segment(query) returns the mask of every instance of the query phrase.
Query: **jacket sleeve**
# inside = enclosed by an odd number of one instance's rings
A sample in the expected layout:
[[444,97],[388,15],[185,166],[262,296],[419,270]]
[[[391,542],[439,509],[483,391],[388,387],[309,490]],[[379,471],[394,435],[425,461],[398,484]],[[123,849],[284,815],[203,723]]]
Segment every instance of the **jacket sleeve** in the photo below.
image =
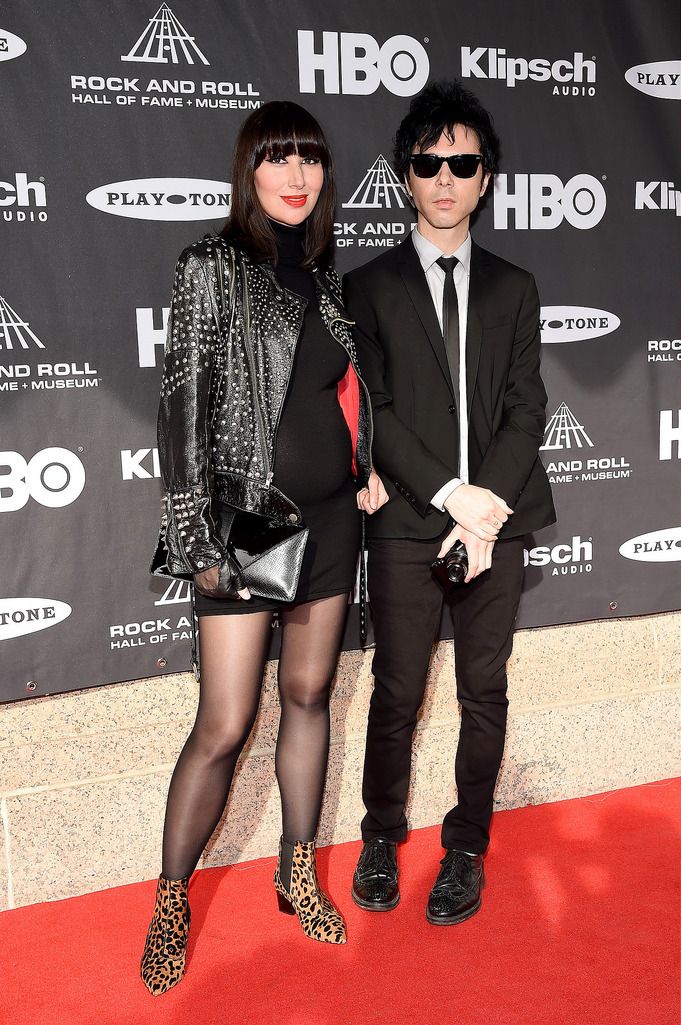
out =
[[541,342],[539,320],[539,299],[534,277],[530,274],[516,324],[511,360],[503,401],[502,421],[489,446],[472,483],[490,489],[502,498],[513,508],[529,477],[538,456],[545,429],[547,396],[540,374],[540,358]]
[[205,258],[190,247],[181,254],[176,268],[166,344],[157,428],[159,457],[165,508],[165,544],[174,565],[179,566],[188,574],[199,572],[224,560],[226,552],[218,539],[210,508],[209,476],[210,462],[210,420],[209,409],[212,377],[216,372],[219,336],[214,274],[207,275]]
[[432,498],[445,482],[456,476],[456,467],[445,465],[394,412],[392,395],[386,381],[385,352],[380,338],[378,320],[375,309],[358,283],[354,274],[344,276],[344,285],[347,309],[356,322],[355,333],[360,369],[370,391],[374,425],[373,458],[378,473],[387,475],[401,493],[422,516],[426,515]]

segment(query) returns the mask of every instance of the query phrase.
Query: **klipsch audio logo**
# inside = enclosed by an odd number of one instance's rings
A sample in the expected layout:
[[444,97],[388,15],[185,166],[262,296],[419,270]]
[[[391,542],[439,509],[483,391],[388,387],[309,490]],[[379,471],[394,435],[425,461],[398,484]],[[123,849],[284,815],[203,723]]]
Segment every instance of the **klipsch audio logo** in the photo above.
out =
[[[632,473],[631,464],[621,455],[595,455],[588,458],[572,458],[550,461],[545,468],[552,484],[588,483],[606,480],[628,479]],[[566,404],[562,403],[550,418],[547,424],[543,443],[540,450],[550,452],[578,449],[595,448],[594,443],[584,427]]]
[[681,99],[681,60],[667,60],[638,65],[627,70],[625,74],[626,81],[637,90],[657,98],[674,99]]
[[31,328],[27,320],[23,319],[4,298],[0,295],[0,360],[0,393],[9,393],[29,390],[35,392],[69,389],[97,388],[101,382],[97,369],[91,367],[89,361],[51,362],[40,362],[36,364],[25,362],[5,362],[5,358],[14,359],[20,352],[23,356],[35,354],[35,350],[45,350],[46,346]]
[[674,446],[676,449],[676,458],[681,459],[681,409],[676,411],[676,424],[674,424],[674,409],[660,410],[659,423],[659,461],[671,461],[674,457]]
[[42,598],[0,598],[0,640],[21,636],[48,628],[62,622],[69,617],[73,609],[66,602],[54,599]]
[[645,210],[668,211],[674,213],[677,217],[681,216],[681,192],[675,185],[673,181],[637,181],[635,188],[635,210]]
[[565,219],[573,227],[584,230],[595,227],[604,216],[607,202],[605,189],[601,181],[588,173],[576,174],[565,183],[556,174],[521,173],[513,175],[501,174],[496,176],[494,186],[494,228],[506,230],[509,226],[509,213],[513,214],[515,229],[556,229]]
[[98,187],[89,192],[86,197],[87,203],[96,209],[120,216],[148,220],[177,221],[204,220],[215,218],[223,219],[229,213],[231,196],[231,184],[222,181],[187,178],[149,178],[117,182]]
[[25,172],[16,172],[12,181],[0,181],[0,208],[2,208],[2,216],[5,221],[22,222],[44,222],[48,220],[46,190],[43,178],[31,182]]
[[538,546],[528,550],[524,550],[524,566],[540,567],[551,566],[551,576],[565,576],[592,572],[593,552],[593,545],[591,536],[585,540],[578,536],[573,536],[569,543],[559,543],[552,547],[548,546]]
[[674,562],[681,561],[681,527],[672,527],[640,535],[625,542],[619,547],[619,553],[624,557],[633,561],[652,562]]
[[504,81],[507,87],[514,88],[518,82],[530,81],[543,83],[554,82],[552,94],[556,96],[595,96],[596,68],[595,58],[586,59],[582,52],[575,52],[568,58],[559,59],[514,57],[507,54],[505,48],[461,46],[461,76],[465,78],[488,79]]
[[592,339],[614,332],[620,325],[620,319],[614,314],[600,309],[576,306],[545,306],[541,308],[540,319],[541,340],[543,344],[565,343]]
[[127,54],[120,58],[124,61],[150,63],[177,64],[183,61],[190,65],[198,61],[209,66],[209,62],[197,45],[194,37],[189,34],[170,9],[164,2],[153,17],[149,21],[139,38]]
[[[246,111],[255,109],[261,105],[260,93],[251,82],[223,81],[195,78],[195,70],[210,66],[210,62],[194,37],[177,18],[167,4],[163,3],[127,52],[120,57],[121,62],[132,65],[130,75],[73,74],[70,78],[72,103],[106,106],[134,106],[174,109],[183,108],[235,110]],[[166,75],[180,65],[191,78],[151,77],[143,73],[145,64],[155,66]]]
[[27,44],[20,37],[4,29],[0,29],[0,62],[11,60],[20,56],[27,50]]
[[57,446],[38,451],[28,462],[22,454],[12,451],[0,452],[0,512],[12,512],[22,509],[31,498],[45,507],[59,508],[72,504],[80,495],[85,485],[85,470],[78,456],[69,450]]
[[413,37],[405,35],[395,35],[381,44],[371,35],[364,33],[341,33],[323,30],[320,42],[316,42],[314,31],[298,30],[299,88],[301,93],[314,93],[317,89],[317,72],[321,73],[322,91],[328,94],[368,95],[376,92],[381,85],[394,94],[400,96],[412,96],[426,85],[430,68],[428,55],[423,45]]
[[[384,156],[380,154],[367,171],[347,202],[342,204],[343,209],[365,211],[409,209],[409,202],[406,190]],[[409,228],[403,220],[393,220],[375,219],[365,221],[359,220],[336,222],[334,226],[337,247],[391,247],[407,235]]]
[[124,480],[161,478],[158,450],[154,448],[143,448],[136,450],[121,450],[121,475]]

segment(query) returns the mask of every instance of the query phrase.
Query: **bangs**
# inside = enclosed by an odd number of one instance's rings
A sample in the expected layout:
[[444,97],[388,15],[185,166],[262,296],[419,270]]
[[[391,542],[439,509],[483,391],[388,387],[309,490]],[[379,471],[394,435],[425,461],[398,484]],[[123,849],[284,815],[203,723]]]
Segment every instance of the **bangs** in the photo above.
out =
[[268,110],[261,109],[264,115],[258,125],[258,136],[254,151],[254,166],[257,167],[264,159],[279,156],[286,157],[298,153],[301,157],[318,159],[326,167],[330,162],[328,146],[322,131],[315,119],[303,108],[292,102],[267,104]]
[[419,138],[416,144],[420,152],[436,144],[443,132],[455,142],[455,127],[464,128],[468,134],[472,132],[479,144],[481,141],[478,133],[474,127],[455,120],[449,124],[447,121],[438,121],[427,126],[422,134]]

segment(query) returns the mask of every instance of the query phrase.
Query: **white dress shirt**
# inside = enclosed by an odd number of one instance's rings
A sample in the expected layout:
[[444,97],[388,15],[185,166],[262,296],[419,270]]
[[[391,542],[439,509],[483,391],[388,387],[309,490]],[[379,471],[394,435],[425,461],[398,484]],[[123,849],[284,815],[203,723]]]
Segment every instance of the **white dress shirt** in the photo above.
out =
[[444,502],[455,488],[468,481],[468,430],[466,364],[466,339],[471,252],[471,238],[470,233],[456,251],[450,254],[444,253],[415,228],[411,237],[426,278],[440,326],[443,331],[443,303],[445,272],[436,262],[443,256],[456,256],[458,263],[454,266],[453,276],[457,295],[459,326],[459,382],[452,382],[455,392],[458,417],[460,458],[459,476],[446,481],[430,501],[432,505],[444,512]]

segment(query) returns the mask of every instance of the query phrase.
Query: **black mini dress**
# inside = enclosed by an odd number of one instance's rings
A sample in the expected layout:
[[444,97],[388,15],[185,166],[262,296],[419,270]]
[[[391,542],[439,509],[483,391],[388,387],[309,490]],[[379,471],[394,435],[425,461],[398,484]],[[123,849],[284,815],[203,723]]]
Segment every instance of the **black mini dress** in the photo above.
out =
[[319,311],[312,275],[302,267],[305,226],[288,227],[271,222],[276,234],[278,253],[277,276],[285,288],[302,296],[307,304],[301,335],[297,343],[289,385],[277,432],[274,457],[274,484],[300,508],[304,525],[309,531],[295,599],[289,604],[253,596],[250,600],[210,598],[195,590],[195,608],[197,615],[245,614],[257,611],[273,611],[325,597],[350,592],[354,585],[360,542],[361,516],[356,504],[357,491],[352,471],[352,440],[338,398],[338,384],[347,371],[349,359],[343,348],[328,332]]

